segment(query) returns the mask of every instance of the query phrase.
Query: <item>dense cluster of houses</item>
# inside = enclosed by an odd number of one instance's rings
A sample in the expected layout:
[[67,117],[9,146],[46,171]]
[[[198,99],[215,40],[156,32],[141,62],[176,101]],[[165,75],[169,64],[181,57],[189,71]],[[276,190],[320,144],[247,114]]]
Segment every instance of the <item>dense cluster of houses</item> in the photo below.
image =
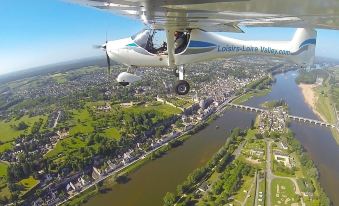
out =
[[284,108],[281,106],[277,107],[272,109],[273,110],[268,110],[264,112],[263,112],[258,116],[259,122],[259,132],[262,134],[266,132],[267,130],[270,134],[270,132],[284,132],[287,126],[288,115]]
[[45,154],[56,146],[57,142],[62,139],[67,137],[69,133],[67,129],[61,129],[63,130],[59,130],[55,133],[56,132],[50,132],[36,136],[20,137],[15,140],[15,144],[13,148],[9,150],[4,151],[1,156],[0,160],[6,161],[12,163],[18,162],[20,154],[25,153],[31,156],[38,154],[38,155]]

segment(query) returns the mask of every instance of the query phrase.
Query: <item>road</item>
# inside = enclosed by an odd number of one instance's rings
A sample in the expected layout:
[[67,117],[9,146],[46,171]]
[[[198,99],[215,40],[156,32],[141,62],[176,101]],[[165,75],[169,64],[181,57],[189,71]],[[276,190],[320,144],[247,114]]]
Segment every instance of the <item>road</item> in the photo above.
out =
[[256,174],[256,190],[254,200],[254,205],[257,206],[258,205],[259,193],[259,185],[260,181],[259,183],[260,179],[257,171]]
[[[166,143],[146,153],[141,157],[133,161],[114,171],[110,173],[100,177],[96,180],[88,185],[84,187],[78,192],[70,196],[65,200],[57,204],[57,205],[61,205],[69,200],[85,191],[91,187],[94,186],[100,182],[115,174],[116,174],[128,167],[142,159],[143,159],[147,156],[166,145],[168,144]],[[182,137],[180,136],[176,138],[175,139]]]
[[56,126],[57,126],[59,118],[60,118],[61,112],[62,111],[58,111],[58,114],[53,126],[54,129]]
[[274,177],[273,173],[272,175],[271,164],[271,146],[272,142],[273,141],[269,140],[265,142],[267,143],[266,157],[266,179],[267,183],[266,194],[266,205],[272,205],[271,202],[271,183]]
[[292,181],[295,187],[295,193],[299,195],[301,198],[301,202],[302,206],[305,206],[305,204],[302,197],[302,194],[296,180],[296,178],[281,176],[274,175],[272,172],[271,165],[272,165],[271,150],[272,141],[271,140],[267,140],[269,141],[266,141],[267,145],[267,151],[266,170],[266,177],[267,181],[266,196],[266,201],[267,205],[271,205],[271,183],[274,178],[279,178],[288,179]]
[[[258,176],[258,171],[257,173],[256,171],[255,176],[253,180],[253,184],[252,182],[250,189],[247,191],[246,196],[244,200],[241,204],[243,206],[245,206],[247,201],[250,196],[251,190],[252,192],[253,187],[257,187],[256,183],[259,175]],[[257,193],[257,190],[258,189],[254,188],[256,191]]]

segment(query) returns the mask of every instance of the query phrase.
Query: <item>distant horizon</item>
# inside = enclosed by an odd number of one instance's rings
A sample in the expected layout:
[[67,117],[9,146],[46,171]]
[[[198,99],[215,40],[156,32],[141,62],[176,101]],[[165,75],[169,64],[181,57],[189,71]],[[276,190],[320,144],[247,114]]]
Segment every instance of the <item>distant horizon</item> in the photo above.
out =
[[[32,2],[26,1],[19,1],[3,0],[0,9],[0,24],[4,32],[0,32],[0,75],[5,75],[10,73],[62,62],[72,61],[76,59],[80,59],[104,56],[104,52],[99,49],[93,49],[93,45],[99,45],[105,42],[107,32],[109,40],[119,39],[128,37],[136,33],[145,27],[141,21],[124,16],[119,16],[112,13],[65,2],[60,0],[36,0]],[[268,40],[287,41],[291,39],[296,29],[292,28],[248,27],[240,27],[246,33],[230,33],[224,32],[225,36],[233,38],[252,40]],[[316,51],[316,55],[328,58],[339,59],[339,40],[339,30],[333,30],[317,29],[318,33]]]
[[[60,65],[62,65],[60,66],[75,63],[80,63],[81,61],[90,60],[97,60],[101,59],[105,61],[107,61],[106,60],[105,56],[95,55],[97,56],[92,56],[88,57],[78,58],[71,60],[60,61],[58,62],[54,62],[42,65],[31,67],[26,68],[14,71],[12,71],[5,73],[0,73],[0,77],[10,76],[17,73],[24,72],[22,73],[27,72],[30,70],[43,69],[45,66],[46,68]],[[320,56],[315,56],[315,58],[324,58],[329,59],[333,61],[338,61],[339,63],[339,58],[335,58]],[[224,58],[227,59],[229,58]]]

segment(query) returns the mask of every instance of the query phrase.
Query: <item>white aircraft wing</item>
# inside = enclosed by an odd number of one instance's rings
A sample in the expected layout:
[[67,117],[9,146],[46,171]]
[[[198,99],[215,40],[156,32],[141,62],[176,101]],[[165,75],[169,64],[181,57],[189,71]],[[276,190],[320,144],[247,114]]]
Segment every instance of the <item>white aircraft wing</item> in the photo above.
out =
[[120,14],[129,16],[140,19],[151,27],[160,29],[169,28],[173,28],[179,30],[199,28],[208,31],[242,32],[239,26],[272,27],[304,27],[334,29],[339,29],[339,0],[65,0],[80,4],[105,10]]

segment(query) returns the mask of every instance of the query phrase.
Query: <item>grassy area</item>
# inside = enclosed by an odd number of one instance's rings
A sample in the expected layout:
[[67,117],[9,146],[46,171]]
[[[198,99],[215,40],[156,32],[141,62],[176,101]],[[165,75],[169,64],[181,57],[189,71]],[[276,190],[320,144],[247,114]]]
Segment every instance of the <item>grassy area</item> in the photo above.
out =
[[76,150],[82,147],[86,147],[86,142],[80,139],[80,138],[71,137],[59,141],[56,145],[54,149],[48,152],[45,156],[51,158],[56,156],[60,154],[63,154],[70,153],[74,150]]
[[11,195],[10,191],[7,185],[5,184],[6,185],[2,185],[0,188],[0,198],[3,199],[10,199]]
[[5,143],[1,145],[0,146],[0,154],[7,150],[14,148],[13,147],[13,146],[12,142],[9,142]]
[[[11,141],[18,137],[19,135],[24,134],[29,134],[30,132],[30,130],[34,123],[39,121],[40,117],[41,118],[44,120],[44,124],[46,122],[47,118],[47,116],[40,116],[30,117],[26,115],[17,120],[13,119],[7,122],[5,121],[0,121],[0,130],[1,132],[0,137],[0,141],[5,142]],[[25,122],[28,126],[28,128],[24,130],[19,130],[15,129],[15,125],[16,127],[21,121]]]
[[0,163],[0,183],[2,179],[6,180],[7,178],[7,172],[8,164],[1,162]]
[[[334,84],[334,85],[329,83],[330,79],[331,78],[326,78],[328,79],[325,79],[322,85],[315,88],[314,90],[316,94],[317,98],[316,106],[316,110],[325,118],[327,122],[334,124],[336,124],[337,118],[336,120],[336,115],[334,110],[334,106],[339,107],[338,102],[339,91],[339,87]],[[331,129],[333,136],[339,145],[339,132],[335,129]],[[339,76],[337,76],[339,72],[335,71],[334,73],[335,79],[339,81]]]
[[[253,184],[254,177],[244,176],[246,177],[243,177],[241,186],[234,196],[235,199],[241,202],[245,202],[244,201],[246,197],[247,193],[250,189]],[[254,187],[253,185],[252,190],[255,190],[255,186]]]
[[[60,155],[64,156],[73,152],[77,150],[82,147],[87,147],[87,140],[86,135],[94,132],[94,127],[96,123],[91,116],[91,115],[87,108],[86,109],[76,110],[72,110],[72,120],[69,122],[71,126],[70,133],[69,137],[58,142],[54,149],[46,154],[46,157],[53,158],[58,162],[62,161],[64,159]],[[169,117],[175,114],[178,114],[182,111],[172,106],[154,102],[154,103],[138,105],[133,106],[124,108],[121,108],[124,112],[129,113],[142,113],[146,111],[155,111],[160,113],[165,117]],[[109,138],[119,139],[121,136],[119,129],[112,127],[98,132]],[[86,107],[92,107],[96,105],[102,105],[106,102],[92,102],[86,104]],[[86,134],[84,138],[82,138],[75,135],[78,133]],[[99,144],[95,144],[91,146],[95,149],[99,148]],[[99,118],[105,118],[104,116]],[[61,158],[56,158],[58,156]],[[109,115],[108,113],[105,115]]]
[[39,180],[34,179],[31,175],[29,178],[21,180],[22,181],[18,182],[18,184],[24,186],[24,190],[22,192],[21,190],[21,195],[24,195],[25,194],[35,187],[39,184]]
[[271,89],[266,89],[262,90],[257,90],[248,92],[233,100],[232,103],[237,104],[241,104],[256,96],[264,96],[270,93],[271,91]]
[[90,116],[89,111],[88,113],[87,109],[84,109],[80,110],[73,110],[73,123],[75,126],[70,129],[70,135],[73,135],[77,133],[81,133],[85,134],[87,133],[91,133],[95,130],[94,129],[92,125],[93,120]]
[[115,128],[110,128],[105,130],[104,129],[103,133],[106,137],[111,138],[118,139],[116,140],[120,139],[121,135],[119,131]]
[[299,202],[298,197],[295,193],[295,187],[292,181],[288,179],[280,178],[276,178],[272,180],[272,182],[271,189],[272,187],[271,196],[271,201],[272,205],[290,205],[293,203],[297,203]]
[[190,99],[186,98],[187,99],[183,98],[173,97],[174,98],[169,98],[165,100],[173,104],[178,107],[185,108],[190,107],[193,103],[194,102]]
[[122,108],[124,112],[139,113],[147,111],[151,111],[154,110],[159,112],[165,116],[165,117],[169,117],[173,115],[181,113],[181,110],[172,106],[165,104],[155,102],[148,104],[137,105],[130,107],[126,108]]
[[321,113],[326,119],[329,123],[334,123],[336,122],[336,118],[333,110],[333,106],[331,104],[330,98],[328,98],[329,93],[329,89],[327,85],[326,87],[326,82],[325,85],[317,87],[315,90],[316,94],[318,97],[316,104],[316,107],[317,111]]
[[256,189],[254,185],[252,188],[252,189],[249,194],[250,195],[245,203],[245,206],[253,206],[254,204],[255,199],[255,195]]
[[52,79],[58,83],[61,84],[65,83],[67,81],[66,74],[61,73],[57,73],[57,74],[52,75]]

